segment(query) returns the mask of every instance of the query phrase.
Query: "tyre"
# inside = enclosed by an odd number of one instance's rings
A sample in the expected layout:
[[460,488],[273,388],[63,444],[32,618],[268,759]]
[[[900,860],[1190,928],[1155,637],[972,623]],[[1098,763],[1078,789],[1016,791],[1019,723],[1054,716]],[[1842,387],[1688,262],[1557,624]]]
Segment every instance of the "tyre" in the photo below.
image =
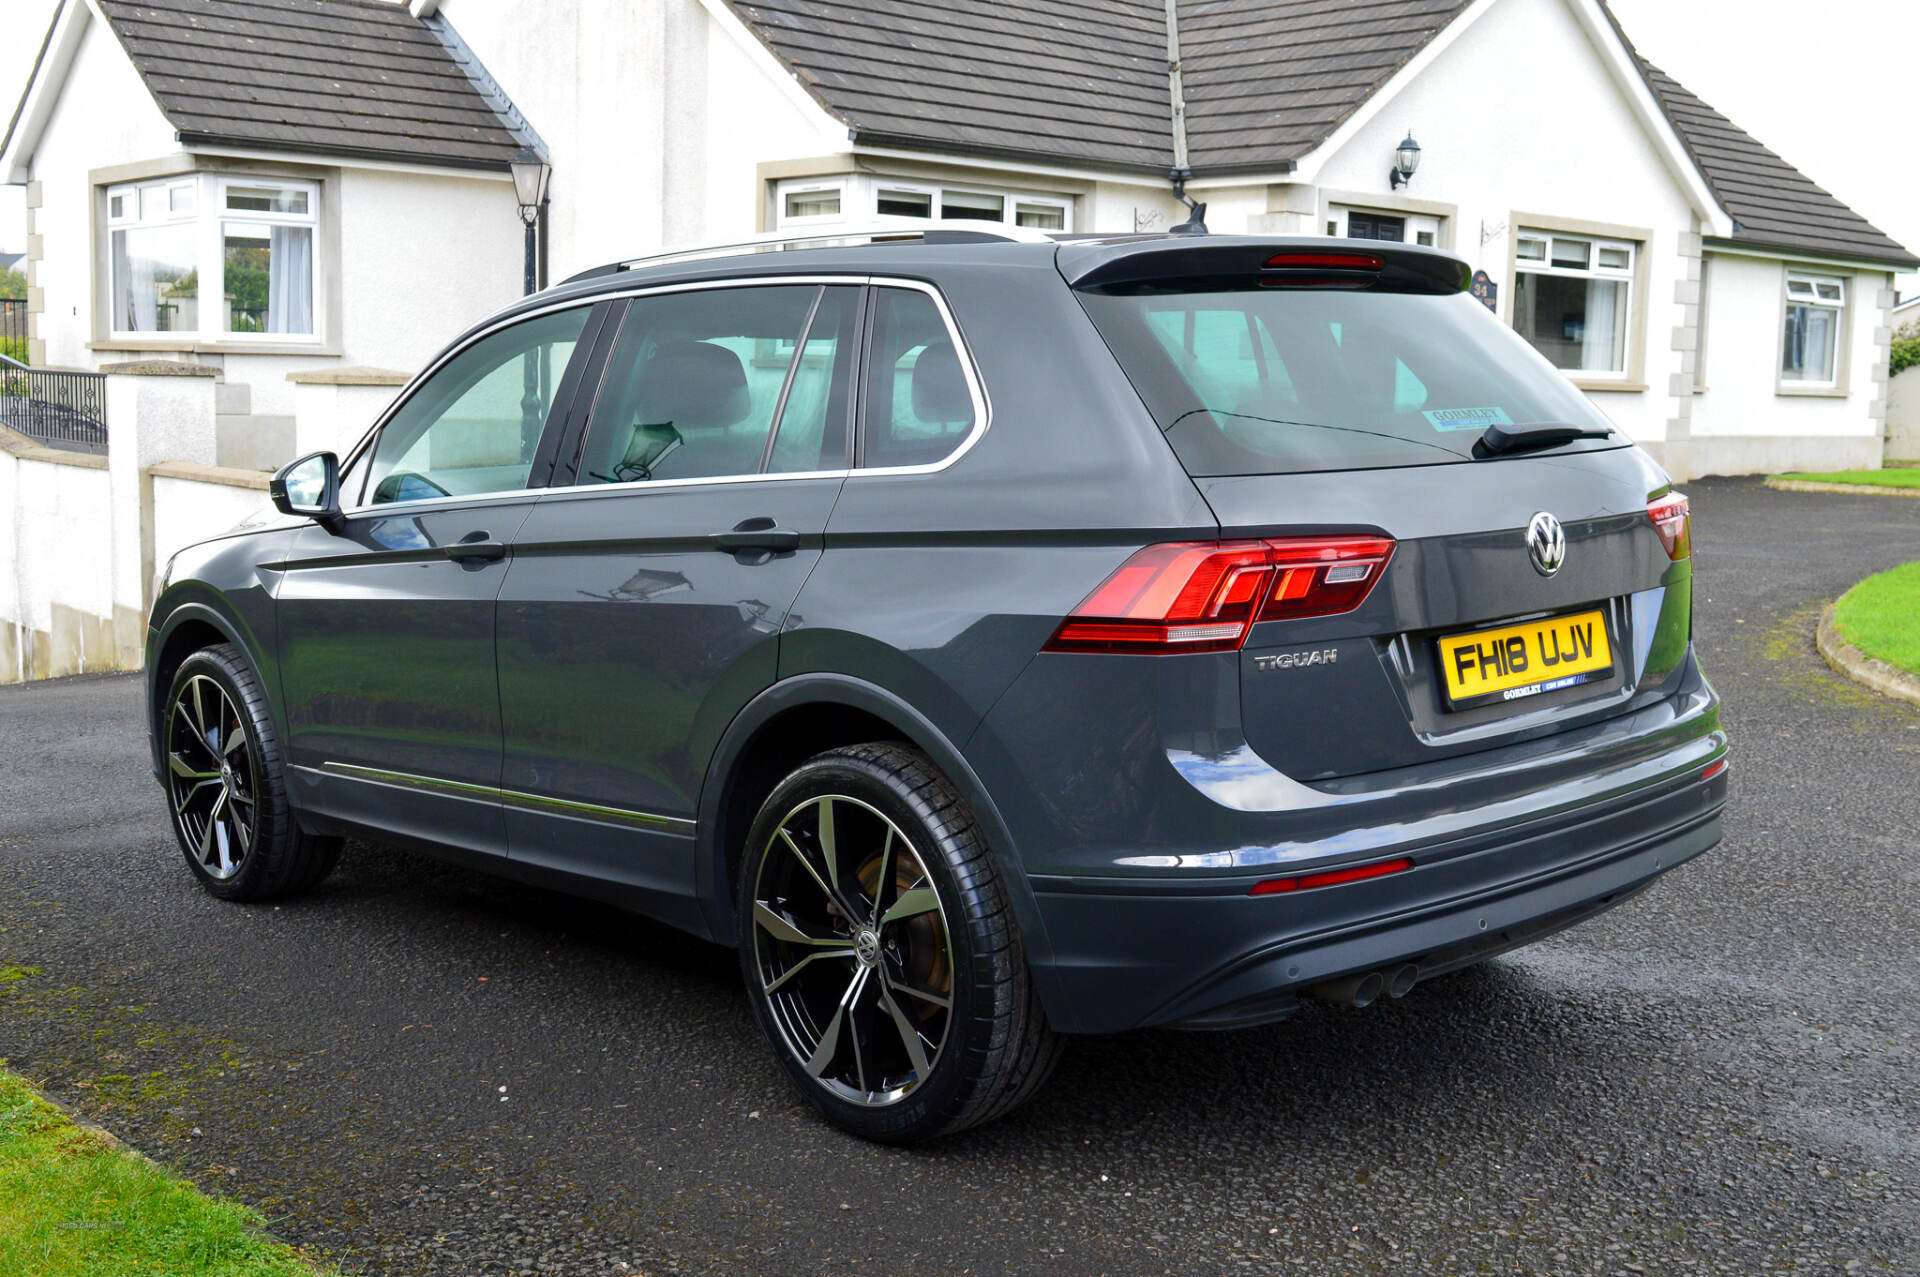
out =
[[293,894],[317,884],[334,867],[341,841],[301,832],[289,808],[283,756],[257,675],[238,648],[226,643],[195,651],[181,663],[169,691],[161,730],[166,762],[165,780],[174,831],[190,869],[209,893],[227,900],[261,900]]
[[1048,1028],[1032,984],[1005,890],[979,826],[959,794],[922,753],[896,744],[865,744],[820,754],[795,770],[768,797],[751,829],[739,877],[742,968],[754,1014],[779,1063],[802,1093],[829,1121],[860,1137],[896,1145],[916,1142],[996,1118],[1025,1101],[1053,1070],[1063,1041]]

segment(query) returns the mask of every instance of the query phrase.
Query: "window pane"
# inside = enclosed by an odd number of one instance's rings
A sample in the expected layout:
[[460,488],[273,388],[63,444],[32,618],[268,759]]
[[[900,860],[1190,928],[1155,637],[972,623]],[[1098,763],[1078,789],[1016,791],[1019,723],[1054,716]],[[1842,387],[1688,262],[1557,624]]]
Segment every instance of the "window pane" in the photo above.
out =
[[1782,380],[1831,384],[1835,379],[1835,358],[1840,311],[1824,307],[1790,304],[1786,312]]
[[480,340],[447,363],[409,398],[383,429],[373,451],[368,479],[370,504],[507,491],[523,488],[559,383],[588,317],[589,309],[582,307],[527,320]]
[[848,438],[848,388],[851,374],[853,331],[858,308],[859,289],[848,287],[828,287],[809,328],[804,350],[793,376],[768,467],[769,471],[785,473],[840,469],[846,465]]
[[1557,237],[1553,240],[1552,266],[1566,268],[1585,269],[1589,266],[1591,245],[1585,241],[1564,239]]
[[1814,294],[1812,283],[1806,280],[1790,279],[1788,283],[1788,291],[1790,296],[1812,298]]
[[168,215],[168,203],[166,187],[148,186],[139,189],[139,216],[142,221],[151,221],[164,220]]
[[309,212],[309,194],[305,189],[262,187],[229,187],[226,194],[226,206],[229,210],[305,214]]
[[1348,238],[1367,239],[1404,243],[1405,219],[1376,214],[1354,212],[1348,215]]
[[813,286],[770,286],[721,289],[639,298],[631,305],[611,355],[589,427],[577,482],[626,482],[745,475],[759,472],[774,414],[805,320],[820,290]]
[[1520,272],[1515,280],[1514,327],[1557,368],[1595,372],[1619,372],[1625,370],[1625,358],[1628,285],[1625,281],[1566,277]]
[[1517,252],[1517,257],[1522,260],[1544,260],[1546,255],[1546,244],[1544,240],[1523,238],[1518,241]]
[[227,222],[223,226],[223,251],[225,270],[225,331],[240,333],[312,334],[313,330],[312,227]]
[[877,193],[878,213],[882,215],[928,218],[932,215],[932,193],[901,190],[882,190]]
[[1016,206],[1016,225],[1045,230],[1065,230],[1065,208],[1050,205],[1020,202]]
[[1519,347],[1518,340],[1469,295],[1425,296],[1249,288],[1208,292],[1082,295],[1080,299],[1187,470],[1194,475],[1272,474],[1471,461],[1477,436],[1490,421],[1604,423],[1585,395]]
[[841,208],[841,197],[838,189],[787,193],[784,203],[785,216],[790,218],[837,215]]
[[1623,270],[1628,269],[1631,263],[1630,250],[1619,246],[1603,246],[1598,249],[1597,259],[1599,267],[1606,269]]
[[1005,200],[1003,196],[955,191],[943,191],[941,218],[947,220],[978,220],[1001,222],[1005,220]]
[[1433,246],[1435,242],[1434,232],[1430,231],[1420,231],[1416,233],[1416,243],[1421,246]]
[[1822,281],[1816,281],[1815,287],[1818,296],[1821,300],[1837,302],[1842,299],[1842,288],[1838,282]]
[[971,393],[958,352],[934,302],[925,293],[901,288],[880,288],[875,293],[872,343],[864,405],[864,467],[909,466],[936,463],[952,453],[972,430],[975,418]]
[[128,197],[123,194],[115,194],[110,197],[110,218],[117,220],[126,216]]
[[169,188],[169,209],[172,214],[188,214],[194,211],[196,202],[194,185],[186,184]]
[[111,238],[113,307],[112,326],[117,332],[190,332],[198,329],[198,283],[195,265],[195,227],[188,225],[131,228],[113,231]]

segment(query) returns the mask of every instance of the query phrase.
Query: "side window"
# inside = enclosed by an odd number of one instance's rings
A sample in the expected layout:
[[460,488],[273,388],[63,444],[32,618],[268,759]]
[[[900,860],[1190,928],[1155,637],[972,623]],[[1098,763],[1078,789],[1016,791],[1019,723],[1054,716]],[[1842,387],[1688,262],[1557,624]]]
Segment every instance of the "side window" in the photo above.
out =
[[425,381],[385,425],[372,450],[364,501],[373,505],[446,496],[464,496],[523,489],[558,387],[589,316],[590,308],[581,307],[525,320],[484,338],[462,351]]
[[633,300],[611,354],[583,447],[577,483],[618,483],[746,475],[760,472],[768,457],[769,436],[779,424],[775,470],[818,470],[824,452],[839,466],[846,432],[828,430],[836,398],[845,423],[844,398],[832,388],[846,379],[839,367],[845,356],[836,315],[852,316],[857,288],[772,285],[662,294]]
[[883,286],[875,290],[863,415],[864,428],[862,465],[870,468],[931,464],[946,458],[969,436],[976,422],[974,402],[958,351],[936,304],[922,291]]
[[792,378],[767,467],[770,472],[787,473],[843,469],[847,461],[849,415],[848,396],[853,350],[853,332],[858,319],[860,289],[852,287],[828,287],[812,318]]

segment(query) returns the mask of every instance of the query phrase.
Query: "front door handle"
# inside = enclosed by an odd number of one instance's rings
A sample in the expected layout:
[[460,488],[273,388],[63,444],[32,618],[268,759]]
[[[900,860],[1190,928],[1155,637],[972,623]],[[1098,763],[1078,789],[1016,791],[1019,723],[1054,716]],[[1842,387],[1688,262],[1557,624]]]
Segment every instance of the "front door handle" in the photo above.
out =
[[776,527],[772,518],[758,517],[744,520],[731,530],[710,534],[709,541],[715,548],[724,552],[762,551],[770,553],[792,553],[800,548],[802,538],[798,531]]
[[489,532],[477,531],[466,535],[458,542],[442,547],[448,558],[464,564],[496,562],[505,558],[509,550],[505,544],[493,540]]

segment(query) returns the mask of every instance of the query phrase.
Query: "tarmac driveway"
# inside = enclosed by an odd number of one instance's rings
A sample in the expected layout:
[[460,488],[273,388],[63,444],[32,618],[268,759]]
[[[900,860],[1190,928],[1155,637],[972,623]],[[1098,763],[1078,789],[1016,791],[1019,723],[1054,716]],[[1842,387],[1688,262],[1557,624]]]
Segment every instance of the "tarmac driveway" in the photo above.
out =
[[881,1150],[833,1133],[797,1104],[754,1034],[730,954],[605,909],[450,869],[409,854],[355,844],[322,891],[284,906],[225,906],[201,894],[180,862],[144,758],[137,678],[88,678],[0,691],[0,1052],[15,1069],[203,1185],[263,1207],[282,1235],[365,1273],[1432,1273],[1920,1272],[1920,716],[1830,675],[1810,643],[1817,607],[1866,574],[1920,555],[1920,501],[1768,492],[1750,480],[1695,483],[1698,637],[1735,741],[1726,843],[1600,920],[1367,1011],[1313,1005],[1288,1024],[1225,1035],[1146,1034],[1079,1041],[1046,1091],[1012,1120],[916,1152]]

